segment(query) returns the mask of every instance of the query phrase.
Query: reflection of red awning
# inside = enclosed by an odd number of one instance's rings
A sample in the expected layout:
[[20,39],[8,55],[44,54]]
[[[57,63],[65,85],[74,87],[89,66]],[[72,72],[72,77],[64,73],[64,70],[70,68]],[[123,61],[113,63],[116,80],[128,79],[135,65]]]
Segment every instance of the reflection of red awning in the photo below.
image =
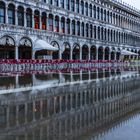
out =
[[121,50],[121,55],[129,55],[134,56],[138,56],[138,54],[130,51],[125,50]]

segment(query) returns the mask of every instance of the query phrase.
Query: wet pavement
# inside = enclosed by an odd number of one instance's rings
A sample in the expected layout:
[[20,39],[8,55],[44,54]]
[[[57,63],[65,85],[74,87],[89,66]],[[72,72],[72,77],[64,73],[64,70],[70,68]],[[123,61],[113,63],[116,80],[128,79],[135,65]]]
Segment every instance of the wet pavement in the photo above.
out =
[[124,67],[126,68],[110,69],[97,69],[90,71],[83,71],[85,70],[75,71],[42,72],[12,73],[1,73],[0,76],[0,140],[133,140],[139,140],[140,136],[139,130],[140,130],[140,80],[140,67]]

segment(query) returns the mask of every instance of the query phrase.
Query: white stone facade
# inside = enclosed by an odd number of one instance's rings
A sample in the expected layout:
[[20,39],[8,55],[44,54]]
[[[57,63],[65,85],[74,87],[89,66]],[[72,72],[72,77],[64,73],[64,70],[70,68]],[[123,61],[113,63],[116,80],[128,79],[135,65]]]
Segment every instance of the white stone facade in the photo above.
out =
[[[33,49],[37,40],[40,39],[44,40],[50,44],[54,46],[60,48],[58,52],[51,53],[53,59],[65,59],[96,60],[120,60],[121,49],[125,49],[139,54],[140,36],[140,12],[116,1],[107,0],[103,1],[91,0],[47,0],[37,1],[16,0],[10,1],[6,0],[2,0],[0,3],[0,45],[0,59],[30,59],[36,58],[41,54],[48,53],[47,51],[35,52],[34,53]],[[137,58],[133,56],[132,58]]]

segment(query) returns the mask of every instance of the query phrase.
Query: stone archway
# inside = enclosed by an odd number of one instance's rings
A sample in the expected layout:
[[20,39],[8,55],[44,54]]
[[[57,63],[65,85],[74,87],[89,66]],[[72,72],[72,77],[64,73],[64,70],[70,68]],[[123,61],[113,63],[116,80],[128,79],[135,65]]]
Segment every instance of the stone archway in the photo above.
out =
[[20,40],[18,50],[19,59],[31,59],[32,57],[32,43],[30,39],[25,37],[24,37]]
[[92,46],[90,50],[90,59],[92,60],[96,60],[96,46]]
[[98,60],[103,60],[103,47],[99,47],[98,50]]
[[58,48],[59,50],[52,53],[52,59],[59,59],[59,54],[60,48],[58,43],[54,41],[54,42],[51,43],[52,46]]
[[69,60],[70,58],[70,45],[68,43],[64,43],[64,52],[62,54],[62,59]]
[[110,53],[109,55],[110,50],[109,47],[106,47],[105,50],[105,60],[109,60],[109,57]]
[[87,45],[83,45],[82,50],[82,60],[88,60],[89,56],[88,57],[89,53],[89,50],[87,49],[89,49]]
[[4,36],[0,38],[0,59],[15,59],[15,42],[13,38],[9,36]]
[[73,60],[79,60],[80,58],[80,46],[77,44],[75,44],[73,48],[73,54],[72,52],[73,58]]

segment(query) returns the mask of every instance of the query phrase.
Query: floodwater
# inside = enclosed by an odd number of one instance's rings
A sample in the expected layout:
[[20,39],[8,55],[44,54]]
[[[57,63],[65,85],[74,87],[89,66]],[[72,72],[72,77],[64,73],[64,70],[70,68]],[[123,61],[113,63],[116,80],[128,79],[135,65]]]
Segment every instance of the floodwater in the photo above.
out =
[[70,71],[47,72],[41,71],[36,72],[2,73],[0,75],[0,140],[139,140],[140,138],[140,74],[139,67],[124,67],[126,68],[110,69],[97,69],[90,71],[85,70],[75,71],[70,70]]

